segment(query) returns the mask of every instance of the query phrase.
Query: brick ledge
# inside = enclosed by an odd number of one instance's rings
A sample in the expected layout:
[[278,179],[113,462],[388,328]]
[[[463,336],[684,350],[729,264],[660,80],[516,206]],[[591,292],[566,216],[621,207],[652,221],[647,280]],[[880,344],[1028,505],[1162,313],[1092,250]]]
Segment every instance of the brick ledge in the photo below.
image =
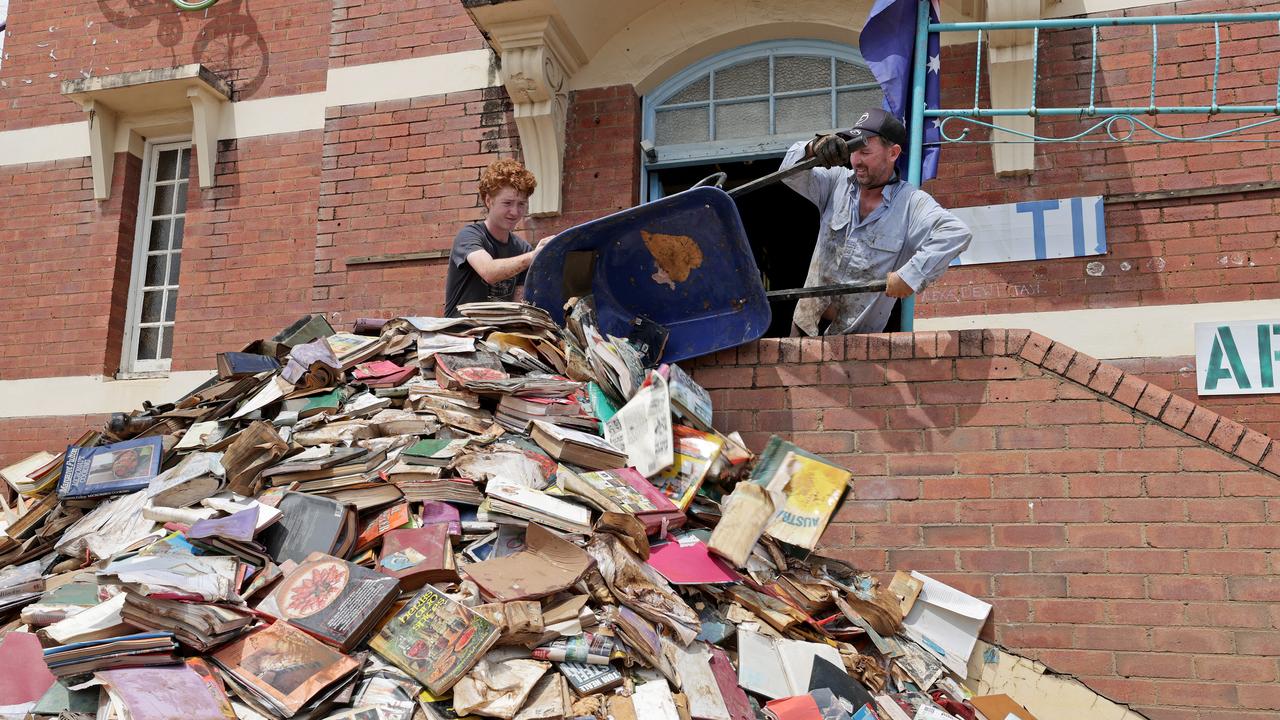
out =
[[1280,442],[1123,370],[1035,332],[1023,329],[987,329],[979,330],[904,332],[807,338],[767,338],[696,359],[697,366],[754,365],[781,363],[817,363],[847,360],[877,361],[961,357],[1014,357],[1084,387],[1162,425],[1207,444],[1274,477],[1280,478]]

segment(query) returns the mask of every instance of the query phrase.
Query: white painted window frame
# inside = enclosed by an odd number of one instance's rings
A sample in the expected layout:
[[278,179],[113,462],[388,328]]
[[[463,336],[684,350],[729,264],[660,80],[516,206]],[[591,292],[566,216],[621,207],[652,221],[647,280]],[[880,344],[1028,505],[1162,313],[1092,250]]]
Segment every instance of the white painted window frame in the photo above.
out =
[[[140,187],[140,195],[135,226],[135,232],[126,315],[121,366],[117,379],[131,379],[167,376],[171,367],[171,358],[154,360],[141,360],[137,359],[141,307],[152,220],[152,205],[154,197],[157,169],[156,159],[161,151],[191,149],[193,145],[190,137],[170,137],[147,140],[144,150]],[[188,167],[188,187],[191,180],[191,173]]]
[[[875,84],[837,85],[833,65],[830,85],[825,88],[787,93],[775,93],[773,89],[773,62],[779,56],[807,56],[838,60],[865,67],[866,63],[854,46],[822,40],[770,40],[749,44],[721,52],[691,65],[676,73],[642,98],[642,139],[656,143],[656,115],[659,108],[687,85],[714,71],[719,71],[740,63],[766,57],[770,63],[770,84],[768,93],[751,98],[737,98],[708,101],[708,105],[726,105],[751,100],[769,99],[771,131],[775,121],[775,101],[778,96],[805,95],[828,91],[832,98],[832,123],[834,128],[836,93],[842,90],[872,88]],[[658,159],[641,161],[641,202],[657,200],[664,194],[653,171],[682,166],[710,164],[722,161],[739,161],[778,158],[797,140],[813,138],[813,133],[827,128],[813,128],[813,130],[795,134],[774,134],[751,138],[656,146]],[[714,112],[709,112],[709,135],[714,133]]]

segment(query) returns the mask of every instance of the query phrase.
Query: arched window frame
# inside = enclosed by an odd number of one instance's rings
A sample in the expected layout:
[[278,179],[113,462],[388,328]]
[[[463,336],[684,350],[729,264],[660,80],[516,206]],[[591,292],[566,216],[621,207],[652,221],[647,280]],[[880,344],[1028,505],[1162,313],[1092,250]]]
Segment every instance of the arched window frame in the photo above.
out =
[[[833,129],[836,124],[836,93],[846,90],[879,89],[875,82],[836,86],[835,59],[866,67],[866,63],[854,47],[821,40],[776,40],[750,44],[714,55],[687,67],[663,82],[643,98],[642,137],[653,151],[643,160],[646,179],[648,171],[687,165],[702,164],[728,159],[738,161],[776,157],[795,141],[812,137],[812,132]],[[694,102],[690,106],[706,104],[713,109],[708,113],[709,135],[714,135],[715,119],[714,107],[743,101],[768,99],[771,131],[776,117],[776,100],[780,97],[809,94],[814,91],[774,92],[773,87],[773,65],[778,56],[812,56],[832,59],[831,87],[827,88],[832,98],[832,114],[830,126],[802,133],[774,134],[758,137],[661,146],[655,146],[657,109],[691,83],[718,70],[759,58],[770,58],[770,86],[768,94],[748,98],[714,99],[714,86],[707,101]],[[646,192],[647,199],[656,199],[652,192]],[[646,191],[652,191],[647,180],[644,185]]]

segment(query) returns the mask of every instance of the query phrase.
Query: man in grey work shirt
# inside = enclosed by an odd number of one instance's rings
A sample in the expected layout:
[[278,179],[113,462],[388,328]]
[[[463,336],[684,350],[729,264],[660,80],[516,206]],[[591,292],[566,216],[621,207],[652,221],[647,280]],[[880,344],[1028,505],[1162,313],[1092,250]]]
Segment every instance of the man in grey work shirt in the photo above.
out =
[[818,206],[821,216],[818,237],[804,287],[886,280],[885,294],[867,293],[801,299],[792,318],[796,329],[808,335],[883,332],[896,302],[919,292],[939,278],[972,239],[968,227],[924,192],[896,176],[895,163],[908,139],[903,124],[883,109],[874,109],[864,113],[850,130],[794,144],[783,159],[782,170],[815,155],[821,166],[789,177],[783,182]]

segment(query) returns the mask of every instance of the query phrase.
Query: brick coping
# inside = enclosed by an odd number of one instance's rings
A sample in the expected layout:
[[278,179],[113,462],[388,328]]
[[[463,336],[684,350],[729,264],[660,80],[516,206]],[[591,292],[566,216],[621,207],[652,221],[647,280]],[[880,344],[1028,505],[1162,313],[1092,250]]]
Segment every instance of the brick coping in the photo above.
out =
[[1280,442],[1121,369],[1033,331],[1022,329],[984,329],[978,330],[907,332],[800,338],[767,338],[696,359],[696,366],[757,365],[780,363],[817,363],[848,360],[883,361],[961,357],[1014,357],[1090,390],[1168,428],[1205,443],[1272,476],[1280,478]]

